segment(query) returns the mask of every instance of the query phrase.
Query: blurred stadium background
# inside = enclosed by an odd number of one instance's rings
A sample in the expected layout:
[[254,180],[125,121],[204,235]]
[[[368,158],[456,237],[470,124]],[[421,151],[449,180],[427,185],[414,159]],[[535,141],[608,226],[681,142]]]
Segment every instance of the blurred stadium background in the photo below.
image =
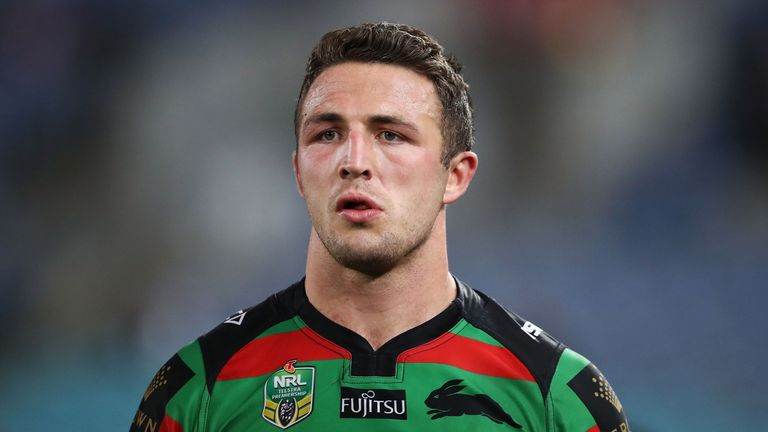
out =
[[0,431],[127,430],[144,389],[161,363],[177,349],[239,308],[253,304],[302,277],[309,223],[291,176],[292,114],[307,54],[324,31],[366,21],[406,22],[431,32],[463,62],[475,99],[480,170],[468,196],[448,209],[452,271],[598,363],[620,395],[635,431],[762,430],[767,409],[765,387],[768,237],[768,3],[762,1],[468,0],[438,1],[229,1],[7,0],[0,3],[0,320]]

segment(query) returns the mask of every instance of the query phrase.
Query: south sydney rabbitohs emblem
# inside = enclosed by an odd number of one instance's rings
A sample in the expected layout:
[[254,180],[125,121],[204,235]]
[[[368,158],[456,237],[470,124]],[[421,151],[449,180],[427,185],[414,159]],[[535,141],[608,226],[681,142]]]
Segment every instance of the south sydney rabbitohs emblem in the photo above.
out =
[[476,415],[483,416],[496,423],[500,424],[505,423],[514,428],[518,429],[522,428],[496,401],[486,394],[468,394],[459,392],[467,387],[460,384],[464,381],[460,379],[455,379],[446,382],[439,388],[431,392],[425,401],[426,406],[430,408],[427,412],[433,421],[448,416]]
[[309,366],[303,367],[295,366],[296,360],[290,360],[266,380],[264,387],[264,406],[262,414],[264,419],[280,428],[285,429],[308,417],[311,413],[313,408],[313,400],[315,369]]

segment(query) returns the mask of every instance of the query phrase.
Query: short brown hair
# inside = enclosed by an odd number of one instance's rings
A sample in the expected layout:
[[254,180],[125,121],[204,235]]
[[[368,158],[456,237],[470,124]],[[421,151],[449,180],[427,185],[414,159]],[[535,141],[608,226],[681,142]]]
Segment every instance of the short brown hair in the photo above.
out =
[[444,142],[442,156],[443,164],[447,167],[451,159],[461,151],[471,150],[474,142],[474,129],[472,107],[468,91],[469,87],[461,74],[462,65],[452,56],[448,55],[435,39],[422,31],[406,25],[382,22],[384,23],[369,23],[336,30],[326,33],[312,51],[307,64],[306,72],[295,109],[295,132],[298,140],[302,105],[307,92],[316,78],[328,67],[345,62],[381,63],[403,66],[429,78],[434,85],[442,107],[441,129]]

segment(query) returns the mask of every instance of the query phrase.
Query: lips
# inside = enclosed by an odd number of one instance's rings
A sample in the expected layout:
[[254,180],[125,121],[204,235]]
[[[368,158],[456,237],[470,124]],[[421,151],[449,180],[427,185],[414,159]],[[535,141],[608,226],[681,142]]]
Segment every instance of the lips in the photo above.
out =
[[361,223],[368,222],[379,216],[382,212],[381,207],[372,199],[362,194],[356,193],[344,193],[337,199],[336,212],[344,219],[353,223]]

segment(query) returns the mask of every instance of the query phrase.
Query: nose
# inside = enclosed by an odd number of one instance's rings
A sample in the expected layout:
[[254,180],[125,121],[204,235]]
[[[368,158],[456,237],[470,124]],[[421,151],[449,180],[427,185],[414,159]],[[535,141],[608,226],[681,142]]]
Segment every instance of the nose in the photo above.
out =
[[372,162],[373,154],[372,143],[366,139],[365,135],[356,131],[351,131],[343,148],[343,158],[339,170],[339,174],[342,179],[354,179],[360,177],[368,181],[372,176]]

